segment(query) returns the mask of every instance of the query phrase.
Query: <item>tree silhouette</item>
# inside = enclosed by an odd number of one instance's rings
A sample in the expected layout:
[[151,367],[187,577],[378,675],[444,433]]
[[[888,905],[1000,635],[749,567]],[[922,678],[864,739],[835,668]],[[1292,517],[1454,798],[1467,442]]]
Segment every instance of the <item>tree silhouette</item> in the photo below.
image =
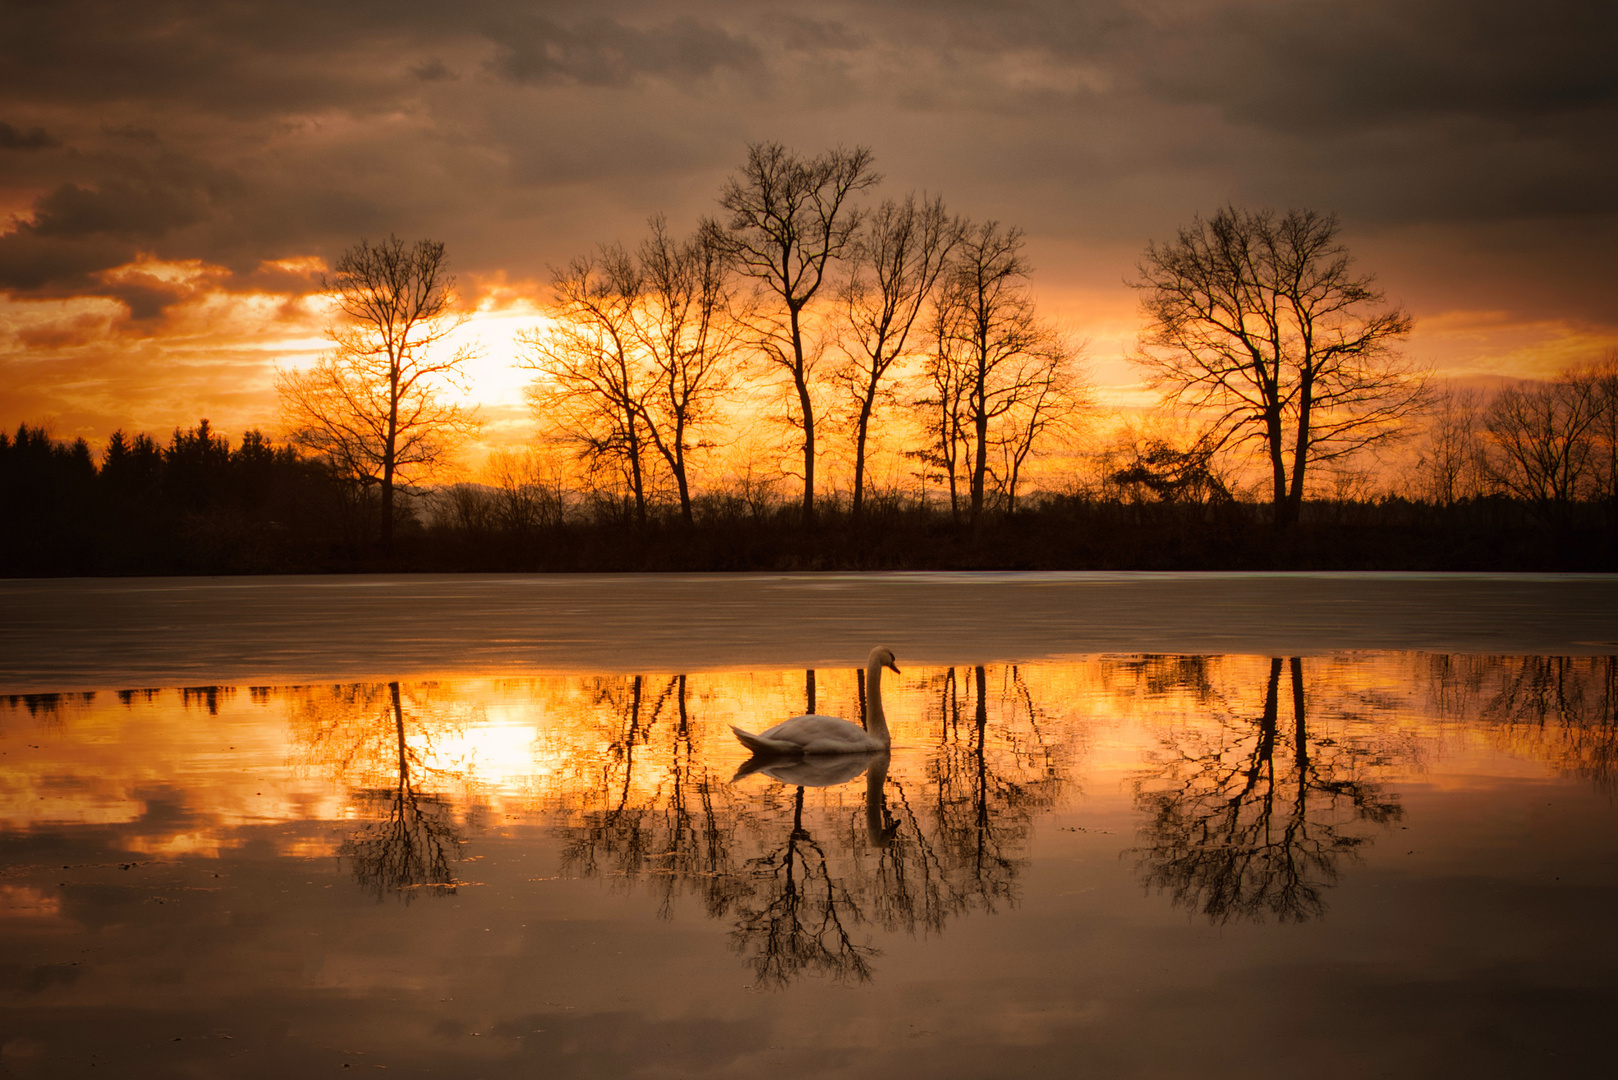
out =
[[949,263],[950,255],[962,236],[963,224],[947,215],[940,197],[918,201],[912,193],[901,202],[887,200],[867,215],[853,245],[849,276],[839,295],[840,315],[847,331],[837,342],[847,358],[836,374],[848,393],[853,413],[854,463],[851,511],[856,520],[863,514],[867,449],[873,417],[879,404],[893,395],[883,382],[911,346],[911,334]]
[[1544,519],[1565,528],[1574,501],[1592,488],[1602,463],[1597,452],[1597,439],[1605,409],[1602,381],[1594,370],[1573,370],[1550,381],[1532,381],[1504,387],[1492,398],[1484,412],[1483,423],[1492,444],[1488,455],[1492,476],[1505,490],[1529,503]]
[[376,818],[361,830],[351,835],[339,852],[349,862],[357,881],[380,900],[391,893],[410,903],[421,888],[432,887],[453,894],[456,882],[451,863],[458,859],[464,843],[449,800],[420,792],[415,775],[421,764],[407,739],[399,683],[388,683],[389,703],[396,756],[396,781],[391,787],[367,789],[355,793],[356,800]]
[[1302,922],[1325,914],[1325,892],[1337,879],[1339,862],[1371,839],[1363,825],[1387,825],[1403,813],[1396,796],[1387,794],[1367,775],[1379,760],[1376,749],[1352,739],[1311,735],[1307,721],[1302,659],[1291,658],[1292,725],[1280,724],[1278,698],[1283,659],[1271,659],[1262,712],[1257,718],[1223,715],[1215,732],[1177,731],[1165,737],[1151,770],[1136,781],[1136,803],[1149,819],[1140,832],[1143,845],[1132,851],[1141,880],[1151,889],[1168,893],[1174,903],[1219,924],[1242,919]]
[[1424,379],[1390,349],[1413,328],[1409,315],[1398,308],[1375,310],[1384,301],[1371,276],[1355,274],[1335,217],[1297,209],[1279,217],[1269,210],[1248,211],[1226,206],[1208,221],[1197,217],[1170,242],[1148,244],[1135,283],[1147,321],[1135,357],[1166,401],[1194,409],[1211,423],[1211,446],[1257,444],[1270,471],[1274,521],[1282,526],[1298,518],[1309,468],[1399,435],[1402,422],[1424,399]]
[[1618,794],[1618,657],[1566,657],[1534,656],[1491,661],[1489,671],[1494,677],[1493,692],[1483,701],[1479,719],[1499,727],[1512,749],[1525,750],[1548,761],[1560,772],[1586,779],[1608,794]]
[[[605,712],[611,726],[603,733],[609,739],[593,776],[581,778],[588,800],[562,829],[564,869],[584,877],[612,876],[629,881],[643,881],[660,895],[659,913],[668,918],[679,895],[696,892],[710,915],[721,916],[739,890],[738,831],[747,819],[730,802],[731,789],[695,754],[693,728],[688,712],[686,675],[677,675],[650,701],[645,700],[643,676],[599,681],[592,696],[594,705]],[[674,714],[672,723],[659,726],[671,703]],[[656,773],[656,778],[647,789],[643,777]]]
[[879,181],[869,148],[835,149],[806,160],[776,142],[749,145],[747,162],[723,187],[719,203],[728,214],[723,235],[738,271],[754,280],[768,301],[755,308],[754,335],[768,364],[789,377],[797,409],[788,418],[802,430],[803,493],[802,520],[806,526],[815,521],[816,409],[811,383],[819,349],[807,339],[806,309],[826,281],[830,264],[846,255],[861,219],[849,199]]
[[982,517],[992,480],[1007,513],[1013,511],[1024,464],[1053,429],[1071,422],[1085,402],[1078,371],[1078,350],[1052,325],[1038,318],[1027,285],[1030,267],[1023,253],[1023,232],[991,222],[965,227],[943,276],[933,315],[933,347],[926,361],[928,392],[918,404],[931,446],[924,456],[948,474],[953,515],[960,516],[957,472],[965,473],[967,516],[974,524]]
[[328,330],[334,348],[307,370],[281,370],[276,381],[284,418],[302,445],[328,458],[342,473],[365,488],[377,487],[381,498],[380,542],[385,550],[393,541],[395,485],[428,473],[480,426],[474,414],[441,399],[442,385],[460,387],[463,366],[476,352],[463,347],[444,357],[439,348],[467,316],[455,313],[454,278],[448,274],[444,243],[424,239],[407,248],[396,236],[374,244],[364,239],[338,257],[332,277],[323,281],[347,321]]
[[[652,696],[639,676],[597,680],[590,694],[602,751],[580,758],[585,771],[565,778],[570,800],[562,828],[565,869],[580,876],[608,878],[653,891],[665,916],[681,894],[697,896],[709,917],[731,922],[731,943],[762,985],[781,986],[806,975],[859,983],[872,977],[878,952],[860,933],[861,926],[916,933],[940,933],[950,918],[1013,903],[1035,812],[1052,803],[1064,782],[1058,754],[1039,729],[1041,711],[1017,668],[1007,668],[997,711],[988,691],[988,669],[977,669],[974,692],[956,693],[954,670],[940,680],[938,745],[928,750],[916,781],[891,776],[887,753],[747,762],[735,779],[763,773],[764,788],[722,782],[693,751],[698,723],[686,714],[686,679],[678,675]],[[844,789],[864,774],[864,796],[856,806]],[[812,703],[817,681],[805,672],[804,698]]]
[[457,820],[453,801],[433,790],[464,776],[465,763],[437,753],[438,738],[475,714],[477,709],[437,695],[433,683],[406,687],[394,682],[296,688],[289,693],[296,763],[324,774],[346,790],[363,824],[348,834],[338,852],[362,887],[380,899],[391,895],[410,903],[423,889],[452,893],[457,882],[452,867],[464,847],[464,823]]

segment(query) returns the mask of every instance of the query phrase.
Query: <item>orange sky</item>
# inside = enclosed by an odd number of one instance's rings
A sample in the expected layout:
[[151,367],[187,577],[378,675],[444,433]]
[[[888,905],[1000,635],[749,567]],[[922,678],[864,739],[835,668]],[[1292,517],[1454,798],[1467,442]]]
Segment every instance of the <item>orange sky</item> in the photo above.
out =
[[492,446],[529,436],[511,335],[536,320],[549,270],[603,242],[639,240],[648,214],[663,212],[681,233],[715,210],[718,189],[753,140],[779,140],[809,154],[832,145],[870,144],[886,180],[875,196],[941,192],[952,211],[1025,229],[1041,308],[1082,339],[1104,404],[1143,404],[1135,371],[1123,360],[1138,326],[1134,295],[1124,284],[1146,243],[1228,203],[1337,211],[1357,262],[1416,317],[1407,352],[1442,376],[1474,380],[1543,375],[1618,348],[1618,303],[1610,254],[1618,238],[1612,130],[1618,90],[1601,46],[1618,34],[1611,10],[1564,0],[1527,12],[1514,2],[1254,0],[926,5],[813,2],[774,14],[731,0],[694,6],[615,0],[578,17],[511,0],[481,0],[461,10],[241,3],[226,10],[184,0],[165,13],[106,0],[70,0],[13,11],[0,61],[0,427],[29,422],[100,444],[115,427],[163,434],[204,417],[233,438],[251,426],[277,431],[274,369],[315,355],[327,317],[316,292],[321,266],[362,236],[444,239],[484,349],[474,388]]

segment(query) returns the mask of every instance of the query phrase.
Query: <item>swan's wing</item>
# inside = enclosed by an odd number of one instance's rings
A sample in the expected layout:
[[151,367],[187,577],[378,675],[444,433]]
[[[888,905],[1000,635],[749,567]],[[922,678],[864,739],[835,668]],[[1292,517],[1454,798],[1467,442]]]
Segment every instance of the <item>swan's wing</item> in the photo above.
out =
[[823,739],[841,739],[853,742],[865,741],[865,730],[859,726],[841,718],[812,714],[793,717],[760,733],[760,738],[787,741],[802,745]]

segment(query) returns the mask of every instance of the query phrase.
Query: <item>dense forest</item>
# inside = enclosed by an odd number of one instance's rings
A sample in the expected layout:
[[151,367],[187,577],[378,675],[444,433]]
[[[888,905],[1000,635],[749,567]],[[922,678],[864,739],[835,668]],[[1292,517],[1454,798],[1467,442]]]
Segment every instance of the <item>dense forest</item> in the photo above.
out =
[[1334,215],[1225,208],[1147,246],[1135,272],[1143,319],[1132,360],[1161,403],[1155,413],[1104,416],[1084,369],[1084,345],[1036,310],[1021,230],[951,214],[937,195],[857,201],[880,182],[867,147],[805,156],[761,142],[719,193],[720,214],[680,237],[656,214],[639,245],[607,244],[554,270],[543,322],[519,336],[514,366],[531,371],[532,441],[466,472],[460,453],[482,426],[477,411],[453,400],[479,347],[456,336],[469,319],[440,241],[362,240],[336,259],[322,289],[331,304],[330,349],[308,368],[278,370],[282,445],[251,429],[235,444],[204,421],[167,439],[116,431],[99,454],[28,423],[0,436],[0,574],[19,575],[362,571],[964,569],[1618,569],[1618,356],[1485,391],[1438,383],[1399,349],[1415,323],[1353,264]]

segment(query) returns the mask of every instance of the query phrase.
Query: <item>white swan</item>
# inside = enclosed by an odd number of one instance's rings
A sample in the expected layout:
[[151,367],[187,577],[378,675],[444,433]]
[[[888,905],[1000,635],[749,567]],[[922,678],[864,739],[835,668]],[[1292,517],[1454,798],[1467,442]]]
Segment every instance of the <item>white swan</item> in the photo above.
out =
[[840,718],[810,714],[793,717],[756,735],[731,725],[736,737],[756,755],[767,756],[865,753],[887,749],[891,743],[881,698],[881,676],[884,666],[899,674],[892,650],[879,646],[870,653],[866,668],[866,682],[868,697],[867,724],[865,728]]

